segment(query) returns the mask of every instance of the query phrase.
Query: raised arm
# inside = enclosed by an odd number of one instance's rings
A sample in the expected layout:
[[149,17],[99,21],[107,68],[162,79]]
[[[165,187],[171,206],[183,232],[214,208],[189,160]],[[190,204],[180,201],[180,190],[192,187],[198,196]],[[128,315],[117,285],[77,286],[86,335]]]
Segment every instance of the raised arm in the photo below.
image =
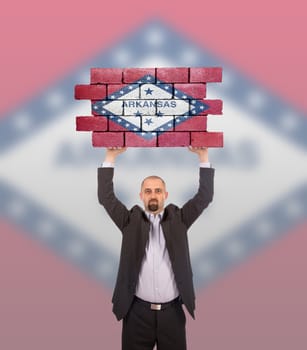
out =
[[125,205],[115,196],[113,183],[114,169],[115,160],[118,155],[126,151],[126,148],[107,148],[104,161],[102,167],[98,168],[98,197],[99,203],[103,205],[109,215],[114,222],[121,230],[126,225],[128,218],[129,212]]
[[181,210],[182,217],[183,221],[187,227],[190,227],[212,200],[213,198],[214,182],[213,184],[214,176],[214,169],[210,165],[209,161],[208,148],[200,147],[189,147],[190,151],[197,154],[199,159],[200,164],[199,175],[199,187],[197,192],[194,197],[184,204]]

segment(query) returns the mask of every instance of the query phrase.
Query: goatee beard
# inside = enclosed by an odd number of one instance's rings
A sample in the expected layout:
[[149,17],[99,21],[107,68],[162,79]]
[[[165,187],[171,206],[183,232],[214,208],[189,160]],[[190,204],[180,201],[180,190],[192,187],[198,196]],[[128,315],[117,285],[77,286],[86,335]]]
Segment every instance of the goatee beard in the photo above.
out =
[[152,212],[153,212],[157,211],[159,207],[157,201],[151,201],[153,202],[149,202],[148,205],[148,210]]

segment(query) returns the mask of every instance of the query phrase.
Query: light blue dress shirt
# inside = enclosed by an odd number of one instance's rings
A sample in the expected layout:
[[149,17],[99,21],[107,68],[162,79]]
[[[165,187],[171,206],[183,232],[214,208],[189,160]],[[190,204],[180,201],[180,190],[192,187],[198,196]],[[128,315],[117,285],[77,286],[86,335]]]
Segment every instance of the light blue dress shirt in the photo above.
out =
[[163,215],[163,212],[156,215],[149,213],[145,213],[150,221],[150,226],[149,239],[147,243],[146,249],[141,268],[135,294],[138,297],[146,301],[154,303],[162,303],[170,301],[176,298],[179,294],[171,264],[170,258],[167,250],[164,236],[160,222]]

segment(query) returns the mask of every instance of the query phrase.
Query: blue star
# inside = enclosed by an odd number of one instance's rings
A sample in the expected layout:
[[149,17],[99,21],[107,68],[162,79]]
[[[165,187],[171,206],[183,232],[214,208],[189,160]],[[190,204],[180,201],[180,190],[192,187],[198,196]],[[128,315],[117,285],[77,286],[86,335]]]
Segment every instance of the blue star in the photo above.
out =
[[150,89],[149,87],[146,91],[145,89],[146,95],[152,95],[152,92],[155,90]]
[[145,123],[149,126],[151,124],[153,124],[152,118],[146,118],[145,122],[143,123]]
[[136,113],[133,114],[136,116],[137,116],[141,117],[142,115],[142,114],[138,109]]

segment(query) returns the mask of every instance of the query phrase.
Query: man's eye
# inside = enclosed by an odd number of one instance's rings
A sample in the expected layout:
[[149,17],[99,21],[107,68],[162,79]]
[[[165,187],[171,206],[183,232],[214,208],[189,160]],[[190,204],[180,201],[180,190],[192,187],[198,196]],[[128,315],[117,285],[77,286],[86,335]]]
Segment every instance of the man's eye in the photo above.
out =
[[155,192],[157,193],[161,193],[163,191],[160,189],[156,189]]
[[151,193],[151,190],[147,189],[145,191],[146,195],[147,194]]

